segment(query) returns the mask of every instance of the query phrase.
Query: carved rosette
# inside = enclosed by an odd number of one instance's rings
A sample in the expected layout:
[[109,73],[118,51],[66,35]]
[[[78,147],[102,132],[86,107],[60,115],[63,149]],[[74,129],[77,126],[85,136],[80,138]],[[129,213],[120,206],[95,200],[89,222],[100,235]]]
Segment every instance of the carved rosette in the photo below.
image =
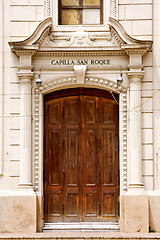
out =
[[[34,125],[33,130],[34,128],[34,189],[36,192],[39,190],[40,180],[39,176],[40,158],[40,150],[41,144],[39,139],[40,139],[41,126],[40,125],[40,96],[44,95],[44,94],[52,91],[57,88],[62,87],[70,87],[73,85],[75,86],[76,82],[76,78],[72,76],[68,77],[49,81],[42,84],[41,88],[35,87],[33,90],[34,111],[33,113]],[[106,90],[116,92],[121,94],[122,101],[122,105],[121,109],[122,113],[122,124],[123,122],[122,129],[122,160],[121,158],[122,164],[122,188],[125,192],[127,189],[127,135],[127,90],[125,86],[118,87],[116,83],[106,79],[87,76],[84,81],[83,87],[85,84],[89,85],[106,88]]]

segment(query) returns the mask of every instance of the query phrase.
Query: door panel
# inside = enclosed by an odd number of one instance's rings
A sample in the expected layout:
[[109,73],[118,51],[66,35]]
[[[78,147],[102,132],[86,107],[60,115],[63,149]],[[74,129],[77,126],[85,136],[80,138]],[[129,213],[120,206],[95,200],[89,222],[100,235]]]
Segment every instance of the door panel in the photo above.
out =
[[71,186],[74,185],[78,185],[78,155],[78,131],[73,130],[69,130],[67,136],[68,134],[68,146],[67,153],[68,151],[66,162],[67,160],[67,174],[68,172],[67,180],[67,184]]
[[107,193],[109,192],[105,193],[104,191],[102,198],[102,207],[103,217],[115,216],[115,194],[113,193]]
[[61,165],[60,146],[60,142],[61,140],[60,131],[58,130],[54,131],[51,131],[50,134],[50,138],[51,146],[49,159],[50,157],[51,161],[49,163],[49,168],[52,169],[51,173],[52,174],[48,175],[49,179],[49,184],[56,185],[60,186],[61,182],[60,175],[61,177],[60,169],[61,171],[60,163]]
[[[54,99],[49,98],[45,102],[45,146],[44,169],[45,183],[44,181],[45,204],[45,222],[52,222],[110,221],[116,221],[118,217],[118,198],[119,192],[118,177],[118,109],[115,101],[107,98],[103,94],[104,91],[98,91],[97,96],[93,96],[97,90],[90,91],[91,96],[86,94],[88,90],[77,90],[72,91],[78,95],[74,96],[67,96],[63,97],[62,90],[59,99],[57,92]],[[67,93],[64,89],[64,95]]]
[[102,142],[103,153],[101,158],[102,162],[103,175],[102,176],[102,183],[105,185],[110,184],[114,184],[115,175],[114,172],[115,171],[114,164],[115,155],[114,152],[114,130],[111,130],[103,129]]
[[96,131],[94,130],[86,130],[86,147],[85,145],[86,151],[86,158],[84,163],[85,173],[85,180],[86,178],[85,184],[89,186],[91,183],[92,187],[94,185],[96,185],[96,176],[95,172],[96,166]]

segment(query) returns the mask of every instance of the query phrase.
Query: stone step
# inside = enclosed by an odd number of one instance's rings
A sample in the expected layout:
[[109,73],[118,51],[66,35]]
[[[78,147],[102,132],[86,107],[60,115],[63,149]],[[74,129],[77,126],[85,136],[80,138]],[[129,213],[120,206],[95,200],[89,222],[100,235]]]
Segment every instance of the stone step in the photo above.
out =
[[119,226],[118,222],[84,222],[82,223],[45,223],[45,224],[42,230],[44,231],[42,232],[46,232],[58,230],[68,230],[73,231],[77,230],[88,231],[94,230],[99,231],[117,231],[115,232],[119,231]]
[[59,231],[55,231],[48,233],[36,233],[32,234],[26,233],[12,234],[14,233],[0,233],[0,240],[114,240],[142,240],[160,240],[160,233],[126,233],[116,232],[96,231],[72,231],[66,230],[68,231],[57,230]]

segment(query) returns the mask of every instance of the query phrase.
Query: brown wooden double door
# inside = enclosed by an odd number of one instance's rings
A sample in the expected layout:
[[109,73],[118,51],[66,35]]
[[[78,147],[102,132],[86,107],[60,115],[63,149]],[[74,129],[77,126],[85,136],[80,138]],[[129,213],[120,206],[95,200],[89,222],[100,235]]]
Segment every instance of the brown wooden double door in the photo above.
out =
[[[119,192],[118,175],[118,110],[114,100],[101,96],[93,96],[89,94],[92,90],[81,91],[77,89],[77,96],[67,96],[63,97],[62,90],[59,97],[51,99],[45,101],[45,148],[44,171],[45,185],[44,183],[45,203],[45,222],[65,222],[116,221],[118,217],[118,196]],[[97,94],[104,91],[97,91]]]

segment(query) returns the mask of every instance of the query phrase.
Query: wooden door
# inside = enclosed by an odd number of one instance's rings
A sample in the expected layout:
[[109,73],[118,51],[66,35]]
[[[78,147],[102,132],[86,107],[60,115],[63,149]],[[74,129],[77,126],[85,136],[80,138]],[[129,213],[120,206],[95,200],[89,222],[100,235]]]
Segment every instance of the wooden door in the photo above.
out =
[[[82,90],[77,89],[76,93],[71,92],[67,95],[66,91],[60,91],[60,95],[53,95],[45,99],[45,142],[44,173],[45,215],[45,222],[56,222],[109,221],[115,221],[118,217],[118,198],[119,194],[118,173],[118,109],[114,100],[107,98],[103,96],[104,91]],[[94,96],[98,94],[101,96]]]

